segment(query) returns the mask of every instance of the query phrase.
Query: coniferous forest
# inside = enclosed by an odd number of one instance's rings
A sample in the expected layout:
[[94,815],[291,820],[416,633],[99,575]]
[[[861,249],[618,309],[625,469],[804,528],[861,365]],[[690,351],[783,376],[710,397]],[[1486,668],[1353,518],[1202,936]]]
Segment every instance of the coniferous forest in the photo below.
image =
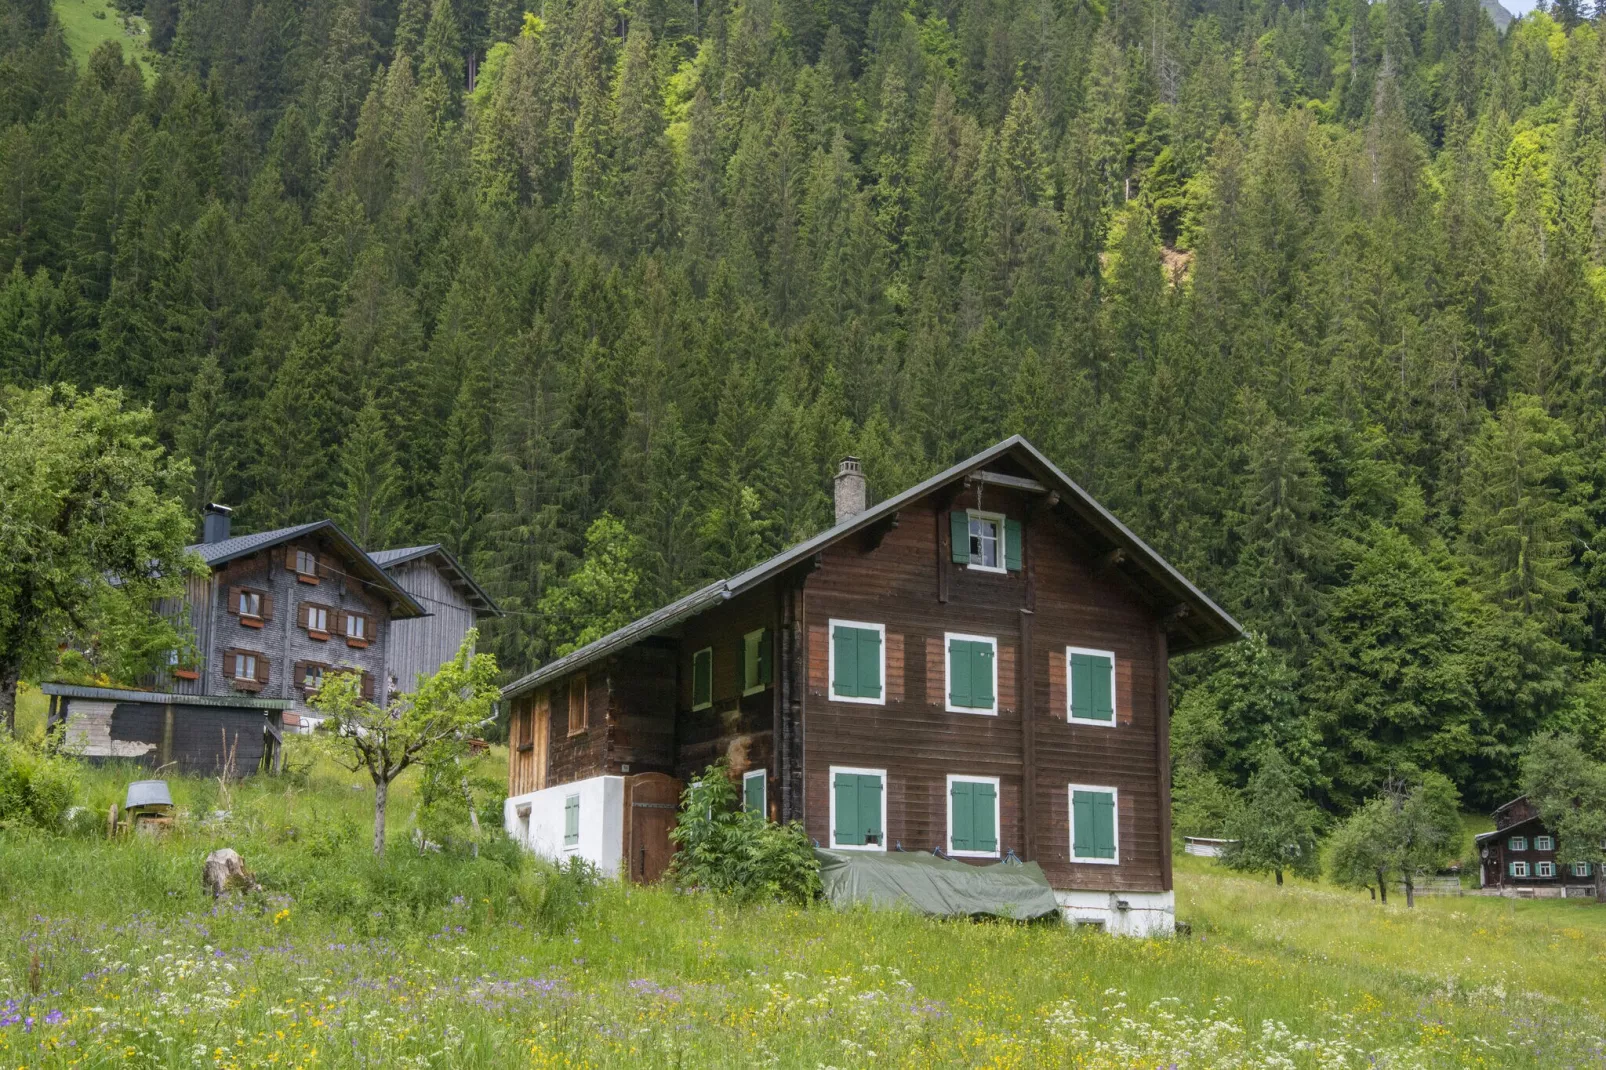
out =
[[1257,634],[1177,666],[1175,749],[1181,806],[1245,783],[1257,746],[1273,741],[1327,806],[1345,810],[1399,769],[1440,770],[1480,806],[1512,795],[1521,746],[1546,727],[1606,738],[1606,50],[1598,26],[1565,0],[1500,32],[1473,0],[547,0],[535,12],[506,0],[125,0],[161,59],[149,80],[111,44],[76,63],[46,0],[0,0],[0,384],[109,385],[155,410],[167,444],[195,465],[191,501],[235,504],[237,531],[332,516],[369,548],[438,540],[460,557],[509,613],[485,637],[505,668],[521,672],[574,642],[828,526],[834,463],[852,451],[884,496],[1011,433],[1022,432]]

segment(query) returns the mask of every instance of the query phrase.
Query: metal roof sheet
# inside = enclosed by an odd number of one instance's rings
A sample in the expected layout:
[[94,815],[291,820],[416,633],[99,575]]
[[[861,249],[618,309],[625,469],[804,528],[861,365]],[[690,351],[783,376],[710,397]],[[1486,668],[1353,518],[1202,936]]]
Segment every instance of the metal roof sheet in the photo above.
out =
[[485,592],[460,563],[445,547],[438,543],[369,552],[369,557],[386,570],[417,560],[430,557],[437,558],[437,567],[448,573],[448,578],[455,577],[465,589],[466,600],[476,609],[476,616],[504,616],[503,612],[491,597]]
[[55,683],[43,683],[39,688],[44,694],[97,701],[138,702],[165,705],[184,705],[267,710],[286,710],[294,704],[291,699],[268,699],[241,695],[211,696],[176,694],[125,688],[111,688]]
[[731,578],[715,582],[522,677],[503,691],[509,697],[551,678],[579,668],[615,650],[641,640],[754,587],[851,534],[871,526],[909,504],[1011,453],[1039,474],[1084,521],[1133,554],[1134,560],[1154,581],[1200,612],[1218,633],[1207,641],[1174,644],[1172,649],[1180,653],[1237,638],[1243,630],[1236,621],[1020,435],[1015,435],[844,521]]

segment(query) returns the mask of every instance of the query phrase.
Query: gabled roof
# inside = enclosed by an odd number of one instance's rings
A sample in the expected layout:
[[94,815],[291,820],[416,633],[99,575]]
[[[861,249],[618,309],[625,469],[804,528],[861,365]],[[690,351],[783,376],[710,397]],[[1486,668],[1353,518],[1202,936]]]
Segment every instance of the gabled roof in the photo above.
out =
[[374,551],[368,556],[387,571],[427,557],[466,600],[474,611],[476,618],[499,617],[504,614],[493,600],[473,579],[452,554],[439,544],[427,544],[411,547]]
[[331,520],[318,521],[229,538],[216,542],[191,545],[188,549],[198,554],[210,568],[216,569],[236,559],[313,534],[321,534],[335,544],[352,564],[350,577],[390,599],[393,605],[392,619],[404,619],[426,616],[431,614],[393,579],[386,570],[364,551]]
[[1045,490],[1058,495],[1058,508],[1067,509],[1085,528],[1112,547],[1127,551],[1127,576],[1155,595],[1190,610],[1170,648],[1179,654],[1236,639],[1243,633],[1240,625],[1021,436],[1013,436],[735,576],[709,584],[569,654],[531,672],[504,689],[504,696],[511,696],[586,665],[613,652],[661,632],[757,586],[802,563],[835,542],[878,523],[912,503],[999,460],[1009,457],[1037,475]]

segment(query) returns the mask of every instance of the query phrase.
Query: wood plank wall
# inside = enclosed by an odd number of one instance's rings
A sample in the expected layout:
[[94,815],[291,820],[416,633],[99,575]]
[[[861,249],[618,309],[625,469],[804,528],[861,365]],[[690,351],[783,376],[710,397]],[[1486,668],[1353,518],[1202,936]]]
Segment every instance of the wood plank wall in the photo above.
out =
[[[949,502],[940,494],[907,509],[876,550],[849,539],[823,552],[821,568],[809,576],[804,589],[808,675],[804,715],[805,825],[821,844],[829,843],[829,766],[887,768],[888,841],[914,851],[946,843],[947,774],[999,777],[1001,845],[1024,856],[1031,850],[1023,823],[1024,749],[1033,747],[1032,852],[1058,888],[1153,890],[1168,886],[1169,843],[1161,844],[1163,774],[1155,701],[1157,618],[1132,587],[1099,573],[1066,524],[1043,511],[1037,496],[991,486],[965,488]],[[834,618],[884,623],[888,632],[889,674],[886,705],[831,703],[826,686],[827,622]],[[950,563],[947,512],[969,506],[1026,520],[1025,569],[1005,575],[970,570]],[[997,636],[999,643],[999,712],[995,717],[944,711],[944,632]],[[1066,645],[1112,650],[1116,653],[1119,724],[1112,728],[1067,723],[1063,667]],[[1119,788],[1120,866],[1078,864],[1070,862],[1068,792],[1071,782]],[[1031,610],[1031,664],[1022,664],[1023,610]],[[1034,711],[1029,733],[1020,719],[1023,706]],[[892,678],[899,646],[903,650],[901,678]]]
[[[752,630],[770,629],[772,642],[777,641],[778,604],[775,586],[770,583],[686,622],[678,651],[675,736],[675,776],[685,781],[723,756],[730,759],[733,776],[757,768],[766,768],[773,783],[777,777],[773,745],[779,658],[771,660],[777,671],[770,687],[751,695],[742,696],[741,659],[743,637]],[[706,646],[713,649],[713,708],[692,712],[691,657]]]

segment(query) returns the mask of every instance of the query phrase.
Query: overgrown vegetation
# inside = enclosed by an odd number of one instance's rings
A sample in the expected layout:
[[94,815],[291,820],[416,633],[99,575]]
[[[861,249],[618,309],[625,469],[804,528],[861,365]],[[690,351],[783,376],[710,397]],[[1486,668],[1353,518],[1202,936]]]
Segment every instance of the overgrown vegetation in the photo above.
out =
[[671,876],[681,886],[715,893],[744,903],[776,901],[802,905],[813,901],[822,887],[810,840],[799,823],[776,824],[767,820],[766,815],[738,806],[738,793],[726,760],[721,759],[692,780],[683,791],[675,827],[669,834],[677,849],[671,865]]

